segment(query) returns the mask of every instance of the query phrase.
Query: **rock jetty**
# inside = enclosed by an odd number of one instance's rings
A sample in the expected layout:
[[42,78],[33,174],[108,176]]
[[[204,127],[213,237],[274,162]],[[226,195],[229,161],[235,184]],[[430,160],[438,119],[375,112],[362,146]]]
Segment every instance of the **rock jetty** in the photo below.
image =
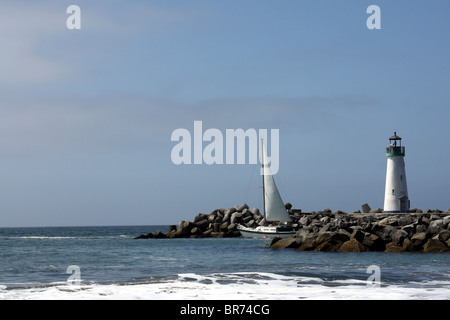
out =
[[[362,207],[364,214],[358,210],[350,213],[338,210],[334,212],[328,208],[321,211],[304,213],[299,209],[292,209],[291,203],[286,203],[286,208],[289,212],[293,222],[293,226],[298,230],[295,235],[284,239],[273,239],[270,248],[290,248],[302,251],[324,251],[347,252],[381,251],[392,252],[410,251],[433,252],[444,252],[450,250],[450,208],[446,211],[426,209],[424,213],[421,209],[414,209],[407,213],[384,213],[382,209],[370,209],[366,203]],[[167,234],[160,231],[139,235],[134,239],[185,238],[226,237],[237,237],[242,236],[237,229],[237,223],[251,227],[265,224],[264,218],[258,208],[250,209],[247,203],[227,209],[223,208],[217,209],[208,214],[198,213],[192,221],[182,221],[177,225],[170,225]]]
[[170,226],[167,234],[158,231],[153,234],[152,233],[142,234],[134,239],[167,238],[194,238],[217,237],[240,237],[241,235],[237,228],[237,224],[240,224],[251,227],[264,224],[264,218],[258,208],[250,209],[247,204],[241,204],[228,209],[224,208],[217,209],[208,214],[200,213],[196,215],[193,221],[181,221],[178,226],[174,225]]
[[438,210],[426,210],[425,213],[418,209],[413,212],[400,214],[377,212],[361,213],[357,212],[347,213],[340,211],[332,212],[329,208],[322,211],[305,214],[301,214],[298,223],[299,229],[295,235],[285,239],[274,239],[271,244],[271,248],[291,248],[302,251],[313,251],[355,252],[376,251],[395,252],[410,251],[433,252],[442,252],[449,251],[450,245],[450,209],[445,212]]

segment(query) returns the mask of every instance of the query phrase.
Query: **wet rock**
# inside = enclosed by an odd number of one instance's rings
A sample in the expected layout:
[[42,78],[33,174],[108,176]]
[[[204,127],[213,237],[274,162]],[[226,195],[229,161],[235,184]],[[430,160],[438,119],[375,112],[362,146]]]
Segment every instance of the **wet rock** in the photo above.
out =
[[158,230],[158,232],[157,230],[154,234],[154,238],[156,239],[167,238],[166,234],[165,234],[162,232]]
[[365,234],[362,244],[366,247],[371,251],[384,251],[386,247],[385,243],[380,237],[375,234],[372,234],[368,233],[370,234]]
[[393,244],[394,243],[390,243],[386,245],[386,248],[385,252],[402,252],[406,251],[406,248],[402,246],[398,246]]
[[433,239],[433,238],[427,241],[423,247],[423,251],[426,252],[445,252],[449,250],[449,249],[446,244],[437,239]]
[[369,250],[355,238],[353,238],[345,242],[339,247],[339,251],[344,252],[365,252]]
[[275,243],[272,242],[271,246],[269,247],[274,248],[298,248],[299,246],[299,245],[294,237],[290,237],[286,238],[275,241]]
[[362,242],[363,241],[365,236],[364,232],[363,232],[360,230],[354,230],[350,237],[350,239],[356,239],[358,242]]

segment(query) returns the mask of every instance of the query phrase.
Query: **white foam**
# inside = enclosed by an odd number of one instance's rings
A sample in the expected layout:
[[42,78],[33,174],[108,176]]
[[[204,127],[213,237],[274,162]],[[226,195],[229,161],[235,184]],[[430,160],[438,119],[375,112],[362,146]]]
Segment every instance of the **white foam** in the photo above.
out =
[[383,299],[449,299],[450,281],[437,281],[404,285],[387,285],[383,284],[379,287],[370,287],[360,280],[345,280],[344,286],[342,280],[325,282],[318,278],[285,276],[269,273],[229,273],[223,274],[200,275],[196,274],[180,274],[177,279],[146,283],[121,285],[117,284],[106,285],[102,284],[60,285],[23,289],[16,289],[8,290],[4,286],[0,288],[0,299],[43,299],[60,300],[107,299],[130,300],[144,299],[155,300],[189,299],[224,300],[262,300],[266,299],[277,300],[317,299],[321,300],[340,299],[368,299],[372,300]]

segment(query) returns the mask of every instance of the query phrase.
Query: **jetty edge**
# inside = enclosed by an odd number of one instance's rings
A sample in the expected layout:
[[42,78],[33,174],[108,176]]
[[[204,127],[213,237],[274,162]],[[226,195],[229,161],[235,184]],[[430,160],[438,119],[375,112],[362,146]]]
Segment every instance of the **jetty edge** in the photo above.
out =
[[[439,209],[431,210],[412,209],[407,213],[384,213],[382,209],[371,209],[365,203],[362,207],[364,214],[359,210],[348,213],[340,210],[334,211],[328,208],[321,211],[303,212],[299,209],[292,209],[291,203],[285,203],[294,225],[298,230],[295,235],[284,239],[275,238],[270,245],[271,248],[288,248],[303,251],[360,252],[373,251],[398,252],[445,252],[450,250],[450,208],[445,212]],[[231,237],[240,237],[241,233],[237,229],[237,224],[242,224],[251,227],[264,224],[264,218],[258,208],[249,209],[247,203],[227,209],[223,208],[213,210],[210,214],[198,213],[192,221],[180,221],[179,225],[170,225],[167,234],[160,231],[139,235],[135,239],[180,238]]]

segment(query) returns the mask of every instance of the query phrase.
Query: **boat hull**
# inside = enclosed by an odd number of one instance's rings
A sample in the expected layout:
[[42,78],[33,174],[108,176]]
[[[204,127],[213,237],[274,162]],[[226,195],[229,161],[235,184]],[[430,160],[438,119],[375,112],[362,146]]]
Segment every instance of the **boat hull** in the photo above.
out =
[[277,227],[265,227],[261,226],[254,228],[250,228],[239,225],[237,228],[240,232],[243,237],[250,238],[259,238],[263,239],[272,238],[287,238],[287,237],[295,235],[296,231],[295,230],[287,231],[283,231],[277,230]]

